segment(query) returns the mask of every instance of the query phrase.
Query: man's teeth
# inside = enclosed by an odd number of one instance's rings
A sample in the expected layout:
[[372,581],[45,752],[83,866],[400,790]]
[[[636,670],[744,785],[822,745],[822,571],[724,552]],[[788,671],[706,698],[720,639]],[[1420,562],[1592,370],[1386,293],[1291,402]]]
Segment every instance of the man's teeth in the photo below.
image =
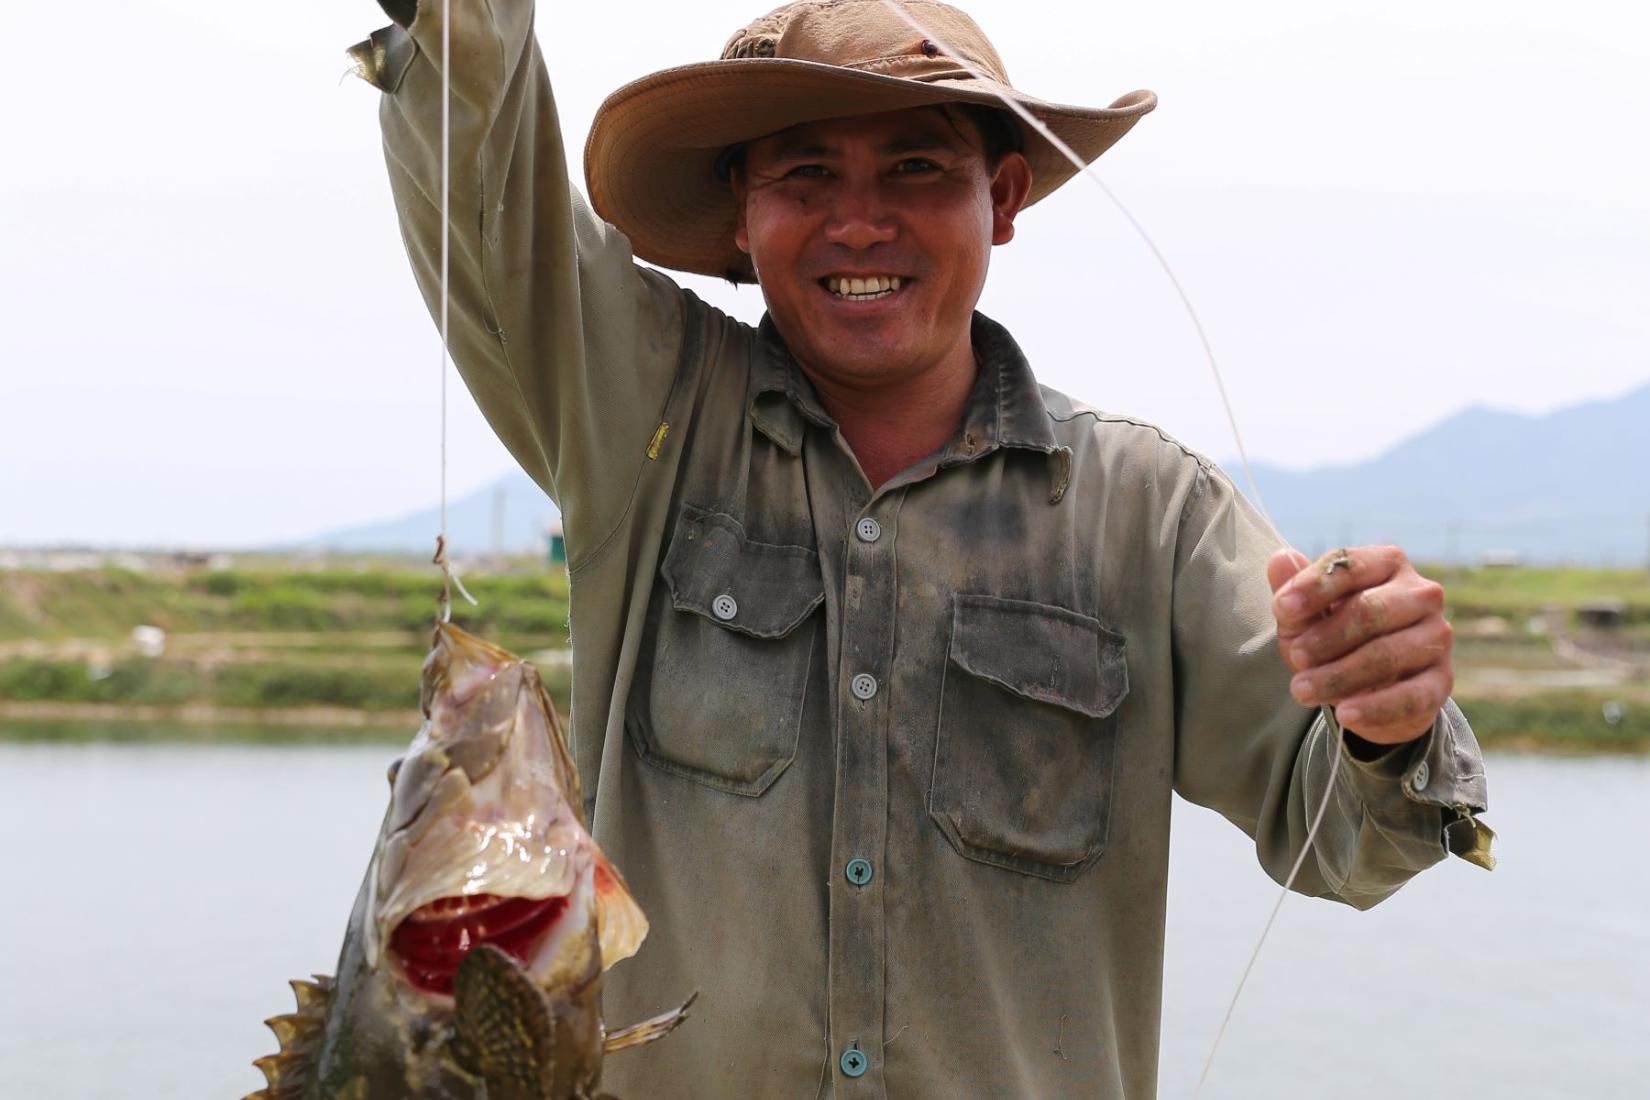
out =
[[826,281],[828,289],[839,296],[852,299],[867,300],[888,295],[900,289],[902,282],[901,278],[896,276],[876,276],[865,278],[831,277]]

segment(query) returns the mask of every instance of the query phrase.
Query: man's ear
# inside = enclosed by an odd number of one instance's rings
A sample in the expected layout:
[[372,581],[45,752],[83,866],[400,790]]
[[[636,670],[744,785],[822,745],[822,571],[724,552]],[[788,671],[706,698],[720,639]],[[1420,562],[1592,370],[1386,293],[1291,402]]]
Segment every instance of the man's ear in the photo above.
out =
[[730,167],[729,177],[734,196],[736,212],[736,225],[734,241],[739,250],[748,255],[750,251],[746,220],[746,204],[747,190],[742,165],[735,164]]
[[1032,182],[1032,170],[1025,156],[1018,152],[1010,152],[1003,155],[994,172],[990,186],[990,193],[993,211],[992,245],[1004,245],[1013,239],[1015,218],[1026,203]]

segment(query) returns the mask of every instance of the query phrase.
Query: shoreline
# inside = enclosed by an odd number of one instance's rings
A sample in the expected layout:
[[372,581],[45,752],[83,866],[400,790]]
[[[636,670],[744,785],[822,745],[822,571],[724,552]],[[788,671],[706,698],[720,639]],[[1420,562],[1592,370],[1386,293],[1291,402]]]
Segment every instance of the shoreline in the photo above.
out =
[[[34,701],[0,701],[0,743],[65,741],[235,743],[406,743],[424,720],[418,710],[368,710],[322,705],[258,708],[196,703],[169,705]],[[1643,757],[1650,754],[1650,739],[1564,736],[1548,736],[1524,730],[1491,727],[1474,728],[1485,751],[1530,755],[1605,756]],[[1473,706],[1484,700],[1458,700],[1471,721]]]
[[[313,560],[253,556],[214,562],[102,567],[0,569],[0,741],[406,743],[421,724],[418,693],[431,616],[432,581],[423,565],[362,556]],[[1486,749],[1564,754],[1650,755],[1650,574],[1625,569],[1439,567],[1456,633],[1454,694]],[[563,714],[571,691],[568,575],[555,565],[524,559],[478,566],[465,581],[481,604],[454,608],[455,622],[534,663]]]
[[7,723],[54,722],[255,726],[260,727],[330,728],[387,730],[404,728],[415,731],[423,720],[419,711],[391,712],[362,710],[324,705],[266,708],[230,707],[207,703],[189,703],[174,705],[52,702],[0,702],[0,739],[4,739],[4,728]]

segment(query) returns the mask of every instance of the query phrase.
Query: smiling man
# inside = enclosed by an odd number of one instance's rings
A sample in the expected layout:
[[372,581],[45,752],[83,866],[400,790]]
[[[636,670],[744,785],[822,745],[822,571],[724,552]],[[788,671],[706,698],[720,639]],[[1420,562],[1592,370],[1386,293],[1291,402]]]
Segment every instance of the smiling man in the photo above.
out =
[[775,327],[835,419],[871,487],[880,486],[911,463],[939,449],[958,426],[977,372],[970,322],[984,284],[991,247],[1009,242],[1032,179],[1026,158],[985,134],[1004,135],[1008,123],[976,108],[972,115],[946,105],[803,123],[736,149],[731,180],[737,223],[734,244],[750,257]]
[[[999,93],[1025,104],[1085,158],[1099,157],[1156,104],[1145,91],[1096,109],[1047,104],[1013,88],[995,50],[968,17],[932,0],[912,0],[915,14],[989,79],[980,79],[876,0],[807,0],[765,15],[731,37],[720,59],[644,76],[605,102],[585,150],[589,203],[572,189],[528,0],[452,0],[453,357],[503,442],[564,510],[575,629],[572,736],[599,839],[655,922],[639,955],[607,978],[609,1014],[627,1018],[689,988],[702,994],[687,1030],[610,1071],[615,1094],[644,1097],[1155,1097],[1171,793],[1216,809],[1253,837],[1261,866],[1283,880],[1325,795],[1330,809],[1295,888],[1366,908],[1451,851],[1483,860],[1484,771],[1471,731],[1454,705],[1442,593],[1393,548],[1359,548],[1310,564],[1279,541],[1218,470],[1153,427],[1042,388],[1008,331],[976,312],[993,248],[1010,243],[1020,213],[1073,176],[1073,166],[1001,108]],[[409,254],[431,308],[438,304],[441,6],[383,0],[396,24],[355,50],[364,75],[382,90],[385,146]],[[759,284],[769,315],[754,329],[709,307],[637,260]],[[1104,356],[1082,323],[1070,354]]]

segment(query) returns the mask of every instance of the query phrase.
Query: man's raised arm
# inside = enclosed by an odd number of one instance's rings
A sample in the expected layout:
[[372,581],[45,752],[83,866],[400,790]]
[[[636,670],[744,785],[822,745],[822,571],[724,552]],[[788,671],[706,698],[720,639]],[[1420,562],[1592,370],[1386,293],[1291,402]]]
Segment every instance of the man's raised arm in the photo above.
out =
[[[666,277],[634,265],[627,240],[594,214],[569,184],[561,134],[545,65],[533,33],[532,0],[451,0],[450,343],[455,364],[493,428],[524,469],[555,499],[565,515],[571,562],[603,542],[620,522],[667,399],[681,341],[683,292]],[[442,3],[438,0],[380,0],[394,23],[351,50],[361,76],[383,91],[381,126],[397,213],[416,279],[433,314],[439,316],[441,236]]]

